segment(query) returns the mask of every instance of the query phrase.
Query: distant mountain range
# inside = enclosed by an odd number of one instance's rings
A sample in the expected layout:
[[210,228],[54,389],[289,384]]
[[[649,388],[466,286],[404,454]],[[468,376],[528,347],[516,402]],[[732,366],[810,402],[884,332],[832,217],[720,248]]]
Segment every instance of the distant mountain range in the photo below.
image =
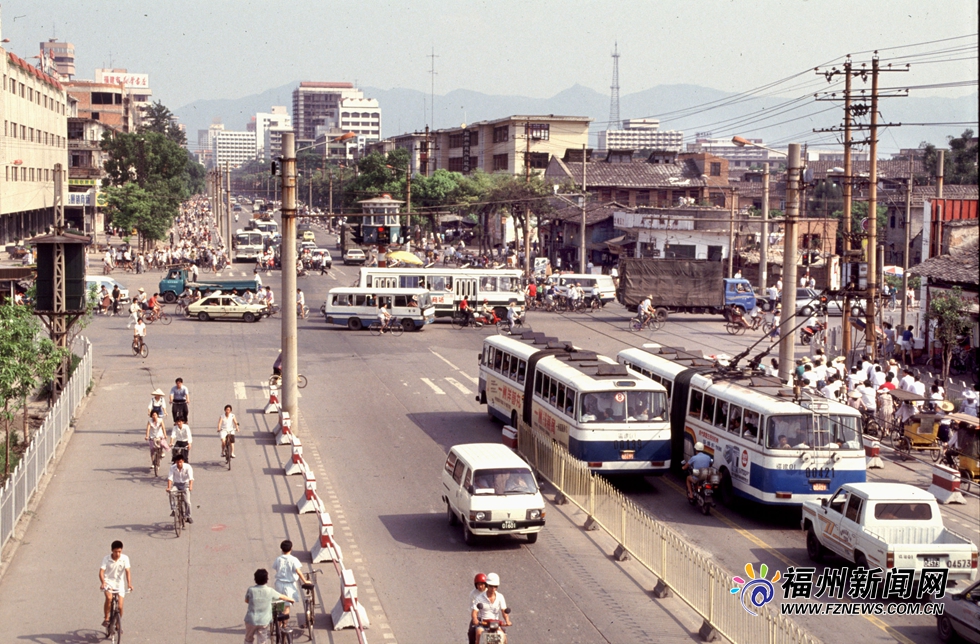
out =
[[[693,85],[680,84],[659,86],[620,97],[621,118],[660,117],[662,130],[683,130],[687,142],[698,132],[711,132],[713,137],[728,138],[735,134],[760,139],[778,146],[790,141],[813,138],[812,129],[837,126],[841,123],[842,109],[832,103],[811,103],[805,109],[782,113],[780,107],[790,99],[779,97],[753,98],[734,102],[730,100],[735,94]],[[463,89],[435,96],[435,128],[457,127],[462,123],[490,120],[516,114],[558,114],[592,117],[592,145],[596,146],[597,132],[608,128],[610,97],[586,87],[576,85],[545,100],[521,96],[491,95]],[[230,130],[244,130],[254,113],[268,111],[272,105],[283,105],[292,110],[292,91],[299,85],[297,81],[261,93],[236,99],[198,100],[173,111],[186,126],[189,143],[195,148],[198,129],[205,129],[217,118]],[[891,123],[976,122],[978,117],[978,93],[957,98],[925,97],[894,98],[882,103],[880,122]],[[363,86],[365,96],[378,99],[382,108],[382,133],[385,137],[424,129],[429,111],[429,97],[427,93],[405,88],[381,89]],[[951,125],[947,126],[907,126],[885,129],[879,139],[879,150],[886,154],[927,141],[942,147],[948,135],[958,135],[971,126]],[[822,142],[813,142],[812,147],[835,148],[834,140],[826,135]]]

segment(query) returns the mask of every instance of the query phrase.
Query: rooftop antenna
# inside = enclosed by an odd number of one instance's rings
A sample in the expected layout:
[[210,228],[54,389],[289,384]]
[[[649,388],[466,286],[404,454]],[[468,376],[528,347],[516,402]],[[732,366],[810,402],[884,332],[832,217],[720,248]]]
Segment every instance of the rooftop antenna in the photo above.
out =
[[619,97],[620,91],[618,65],[620,55],[618,53],[618,41],[614,45],[614,53],[612,54],[613,62],[613,73],[611,89],[610,119],[610,128],[614,129],[619,127],[620,121],[620,108]]
[[434,54],[434,46],[428,56],[431,60],[430,71],[431,82],[430,83],[430,120],[429,125],[434,128],[434,77],[436,74],[434,67],[435,58],[440,57]]

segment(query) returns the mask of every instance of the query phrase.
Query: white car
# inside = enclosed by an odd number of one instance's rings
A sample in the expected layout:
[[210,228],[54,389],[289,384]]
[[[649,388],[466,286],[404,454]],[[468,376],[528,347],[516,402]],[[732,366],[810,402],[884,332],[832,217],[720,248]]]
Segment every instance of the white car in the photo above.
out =
[[207,321],[213,319],[240,319],[246,322],[255,322],[262,318],[266,306],[256,303],[249,303],[237,295],[223,294],[219,291],[211,294],[189,305],[187,309],[187,317],[195,317],[201,321]]
[[357,264],[364,264],[367,258],[363,250],[356,248],[349,248],[344,255],[343,260],[344,265]]
[[969,586],[964,590],[959,592],[947,591],[945,596],[938,601],[944,605],[944,610],[942,615],[937,616],[937,627],[939,638],[944,642],[952,641],[957,634],[963,641],[973,644],[980,643],[980,580]]

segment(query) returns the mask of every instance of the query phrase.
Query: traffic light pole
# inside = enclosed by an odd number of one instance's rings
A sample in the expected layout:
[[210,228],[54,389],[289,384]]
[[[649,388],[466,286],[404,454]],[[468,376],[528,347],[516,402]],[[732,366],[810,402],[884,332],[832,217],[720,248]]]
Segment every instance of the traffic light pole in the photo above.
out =
[[281,304],[282,386],[282,409],[288,412],[292,423],[292,431],[296,432],[299,426],[298,414],[298,351],[297,347],[296,266],[297,259],[296,242],[296,166],[294,133],[284,132],[282,136],[282,203]]

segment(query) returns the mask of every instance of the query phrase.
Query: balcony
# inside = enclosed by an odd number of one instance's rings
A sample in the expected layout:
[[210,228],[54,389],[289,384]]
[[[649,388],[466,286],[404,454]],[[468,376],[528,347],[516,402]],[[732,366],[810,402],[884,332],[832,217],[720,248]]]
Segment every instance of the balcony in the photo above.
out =
[[68,150],[100,150],[100,140],[72,139],[68,139]]
[[69,169],[69,178],[78,179],[100,179],[103,175],[103,170],[99,167],[70,166]]

